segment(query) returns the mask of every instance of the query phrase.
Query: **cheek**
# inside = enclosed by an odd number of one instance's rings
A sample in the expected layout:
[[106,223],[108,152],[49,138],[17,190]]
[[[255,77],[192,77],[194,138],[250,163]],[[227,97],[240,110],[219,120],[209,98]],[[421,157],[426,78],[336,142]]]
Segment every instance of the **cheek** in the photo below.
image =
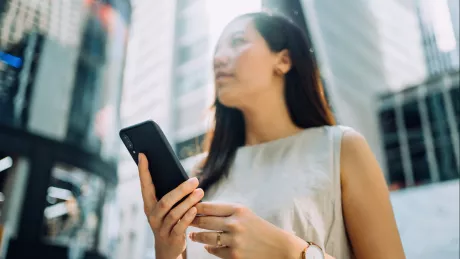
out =
[[266,56],[259,52],[252,49],[248,49],[250,50],[243,51],[239,56],[236,61],[237,70],[238,76],[242,84],[248,84],[248,87],[255,88],[268,87],[273,73],[271,66],[270,67],[271,61]]

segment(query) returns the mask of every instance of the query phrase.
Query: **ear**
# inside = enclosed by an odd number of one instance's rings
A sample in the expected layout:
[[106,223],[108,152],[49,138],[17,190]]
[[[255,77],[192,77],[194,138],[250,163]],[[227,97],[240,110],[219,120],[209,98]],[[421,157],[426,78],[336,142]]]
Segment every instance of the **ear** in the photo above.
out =
[[286,74],[290,70],[292,66],[292,62],[291,58],[287,49],[284,49],[277,54],[277,60],[276,69],[280,71],[284,74]]

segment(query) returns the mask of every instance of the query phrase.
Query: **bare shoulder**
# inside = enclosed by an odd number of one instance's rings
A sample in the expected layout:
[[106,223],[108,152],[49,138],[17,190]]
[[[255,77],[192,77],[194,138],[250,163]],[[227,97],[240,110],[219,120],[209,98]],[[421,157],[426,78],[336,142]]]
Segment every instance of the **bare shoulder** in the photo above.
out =
[[362,134],[354,130],[346,130],[343,135],[341,146],[341,163],[342,184],[350,184],[354,182],[355,184],[366,185],[374,181],[381,181],[383,177],[383,173],[368,143]]
[[341,157],[350,157],[350,156],[350,152],[354,153],[352,154],[351,155],[356,156],[356,153],[362,153],[370,150],[369,146],[364,136],[360,133],[354,130],[350,129],[351,130],[345,130],[343,134],[341,146],[341,150],[342,150],[341,154],[344,155]]

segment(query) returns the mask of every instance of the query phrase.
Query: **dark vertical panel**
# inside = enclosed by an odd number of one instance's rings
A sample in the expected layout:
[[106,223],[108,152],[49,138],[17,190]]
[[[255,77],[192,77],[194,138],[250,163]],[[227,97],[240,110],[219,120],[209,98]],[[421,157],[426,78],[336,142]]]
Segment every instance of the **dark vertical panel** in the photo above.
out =
[[52,148],[42,145],[37,145],[32,153],[30,160],[30,170],[27,185],[27,192],[26,197],[24,200],[19,226],[18,235],[23,241],[36,243],[35,242],[40,242],[42,230],[42,223],[44,219],[44,211],[46,204],[47,189],[48,189],[53,161]]
[[406,180],[404,174],[402,159],[399,140],[398,136],[396,120],[396,113],[393,105],[384,109],[379,112],[379,119],[382,135],[382,142],[386,155],[386,162],[388,170],[388,182],[392,189],[397,189],[402,188],[406,186]]
[[436,92],[426,96],[426,101],[428,109],[428,114],[433,136],[436,159],[438,162],[441,180],[449,180],[455,178],[456,167],[451,136],[447,119],[445,103],[441,92]]
[[458,85],[457,85],[450,89],[449,93],[450,97],[452,100],[453,107],[456,120],[456,123],[457,129],[460,133],[460,86]]
[[410,157],[412,166],[412,170],[414,174],[414,178],[416,185],[425,183],[429,183],[431,180],[425,146],[425,140],[423,135],[421,119],[419,108],[417,100],[413,100],[408,102],[403,105],[403,110],[405,126],[408,137],[408,141]]

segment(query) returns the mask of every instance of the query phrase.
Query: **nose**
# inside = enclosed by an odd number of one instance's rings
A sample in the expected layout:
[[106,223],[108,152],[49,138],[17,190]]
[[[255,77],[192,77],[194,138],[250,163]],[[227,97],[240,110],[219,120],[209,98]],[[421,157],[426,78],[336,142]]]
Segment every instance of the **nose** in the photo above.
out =
[[215,70],[216,69],[222,68],[228,66],[230,61],[230,56],[222,49],[216,51],[214,57],[213,62]]

